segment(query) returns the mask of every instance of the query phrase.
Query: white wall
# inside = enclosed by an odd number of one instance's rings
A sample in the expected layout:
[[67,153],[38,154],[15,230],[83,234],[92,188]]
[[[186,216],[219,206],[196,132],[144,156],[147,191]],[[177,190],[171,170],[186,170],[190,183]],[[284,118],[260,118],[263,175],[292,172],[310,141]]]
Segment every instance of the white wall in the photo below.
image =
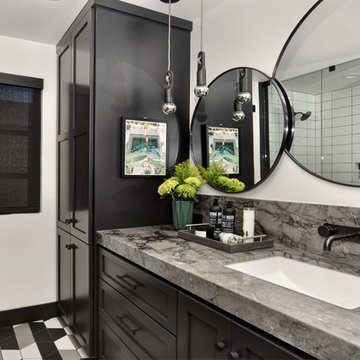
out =
[[8,37],[0,36],[0,72],[42,78],[44,79],[44,89],[42,95],[41,194],[41,212],[37,214],[0,215],[0,311],[56,301],[56,160],[56,48],[52,46]]
[[[207,11],[204,20],[204,49],[206,53],[208,82],[227,69],[239,66],[253,67],[271,75],[280,51],[291,32],[301,18],[316,0],[254,0],[250,1],[240,0],[227,0]],[[359,189],[335,184],[314,177],[295,164],[285,153],[278,166],[267,181],[250,192],[236,195],[243,198],[248,198],[335,205],[360,206]],[[192,87],[195,86],[196,72],[196,56],[199,49],[199,34],[200,22],[198,18],[194,23],[194,29],[192,35]],[[204,186],[202,190],[203,194],[219,194],[208,186]],[[192,101],[191,114],[196,103],[195,97],[191,94]],[[205,10],[206,12],[206,1],[204,1]]]

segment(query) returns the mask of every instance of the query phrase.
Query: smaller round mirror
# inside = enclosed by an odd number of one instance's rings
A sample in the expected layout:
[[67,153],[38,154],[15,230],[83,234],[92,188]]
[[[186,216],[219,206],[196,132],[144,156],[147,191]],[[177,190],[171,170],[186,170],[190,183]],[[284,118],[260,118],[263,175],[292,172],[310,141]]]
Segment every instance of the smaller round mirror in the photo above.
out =
[[[287,107],[280,85],[274,80],[260,71],[250,68],[242,67],[228,70],[216,78],[209,86],[209,92],[207,96],[199,100],[193,115],[191,127],[191,146],[194,163],[203,167],[209,184],[218,190],[226,192],[237,192],[250,190],[265,180],[275,167],[289,141]],[[239,185],[239,181],[245,185]],[[232,181],[228,179],[237,179]]]

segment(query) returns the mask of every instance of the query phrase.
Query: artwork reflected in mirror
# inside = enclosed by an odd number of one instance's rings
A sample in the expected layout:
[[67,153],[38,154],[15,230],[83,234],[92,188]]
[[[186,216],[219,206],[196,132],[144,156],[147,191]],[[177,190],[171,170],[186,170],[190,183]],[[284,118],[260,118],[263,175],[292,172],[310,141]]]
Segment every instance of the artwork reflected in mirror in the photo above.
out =
[[[196,164],[206,168],[215,164],[222,165],[223,173],[230,178],[237,179],[245,184],[245,190],[250,190],[267,178],[276,165],[286,144],[288,136],[286,107],[283,95],[276,82],[263,73],[257,70],[243,67],[229,70],[217,77],[209,86],[209,92],[207,96],[199,100],[193,115],[191,129],[191,146],[193,159]],[[217,189],[223,191],[223,187]]]
[[167,165],[167,124],[164,122],[145,120],[130,119],[124,118],[123,121],[122,158],[122,162],[121,167],[123,176],[162,176],[166,175]]
[[217,163],[222,165],[226,174],[239,174],[239,129],[237,128],[213,127],[209,126],[207,131],[208,141],[208,163],[210,167],[213,163]]
[[[339,1],[333,0],[321,1],[306,18],[291,38],[280,59],[274,75],[283,85],[290,99],[293,108],[294,136],[290,154],[297,163],[305,169],[314,174],[329,181],[355,186],[360,185],[360,77],[360,38],[358,34],[360,27],[357,16],[360,10],[360,2],[356,0]],[[333,24],[343,25],[343,29]]]

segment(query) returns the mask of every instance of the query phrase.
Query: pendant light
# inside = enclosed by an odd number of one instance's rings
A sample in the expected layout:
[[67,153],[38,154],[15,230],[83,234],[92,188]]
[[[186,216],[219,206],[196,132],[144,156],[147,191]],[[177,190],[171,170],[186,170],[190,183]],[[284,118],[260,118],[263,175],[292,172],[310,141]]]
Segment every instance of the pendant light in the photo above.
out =
[[164,95],[164,102],[162,108],[163,113],[167,115],[171,115],[175,114],[176,110],[176,106],[173,99],[174,95],[173,82],[173,73],[171,70],[171,2],[176,2],[179,0],[160,0],[163,2],[168,2],[169,6],[168,13],[168,67],[167,72],[165,76]]
[[246,70],[243,68],[237,69],[236,96],[234,102],[234,110],[232,114],[232,120],[237,122],[240,121],[244,120],[245,116],[245,114],[243,110],[242,109],[242,105],[250,102],[252,97],[250,93],[245,90],[244,78],[245,80]]
[[195,87],[194,92],[197,97],[201,98],[207,95],[209,91],[209,89],[206,85],[206,76],[205,57],[205,53],[203,50],[203,0],[201,0],[201,18],[200,41],[200,52],[198,53],[197,60],[197,86]]

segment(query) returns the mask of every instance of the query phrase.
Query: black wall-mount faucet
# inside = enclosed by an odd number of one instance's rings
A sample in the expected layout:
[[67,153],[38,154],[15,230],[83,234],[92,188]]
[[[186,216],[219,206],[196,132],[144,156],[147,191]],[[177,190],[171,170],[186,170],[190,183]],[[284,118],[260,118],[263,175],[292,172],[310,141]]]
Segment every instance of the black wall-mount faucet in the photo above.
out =
[[354,242],[360,242],[360,228],[324,223],[322,226],[319,226],[318,231],[319,235],[326,237],[326,240],[324,241],[323,248],[324,251],[331,251],[332,243],[338,240]]

